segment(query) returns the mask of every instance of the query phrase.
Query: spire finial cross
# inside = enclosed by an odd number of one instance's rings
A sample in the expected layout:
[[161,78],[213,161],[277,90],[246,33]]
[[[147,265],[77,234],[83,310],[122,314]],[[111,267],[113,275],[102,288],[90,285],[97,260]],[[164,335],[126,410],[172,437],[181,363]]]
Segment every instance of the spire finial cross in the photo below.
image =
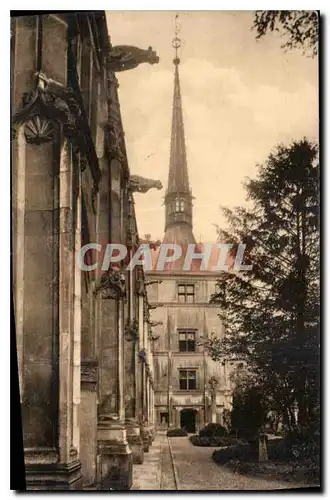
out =
[[176,14],[175,19],[175,36],[172,41],[172,45],[175,50],[175,57],[173,61],[175,65],[178,65],[180,63],[180,59],[178,57],[178,50],[181,45],[181,40],[179,36],[178,36],[180,32],[179,19],[179,14]]

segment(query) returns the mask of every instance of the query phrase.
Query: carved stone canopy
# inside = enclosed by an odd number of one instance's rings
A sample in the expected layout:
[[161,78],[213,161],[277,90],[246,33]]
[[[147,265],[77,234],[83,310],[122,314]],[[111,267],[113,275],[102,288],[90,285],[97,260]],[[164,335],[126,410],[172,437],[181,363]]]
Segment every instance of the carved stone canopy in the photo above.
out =
[[131,192],[135,192],[144,193],[148,192],[150,189],[155,188],[159,190],[163,188],[161,181],[157,180],[150,179],[135,175],[131,175],[129,181],[129,188]]
[[113,299],[118,300],[126,296],[126,291],[125,276],[121,271],[117,270],[111,270],[108,272],[103,274],[98,285],[95,290],[95,293],[100,295],[99,296],[104,299]]
[[69,88],[49,78],[41,72],[36,73],[36,87],[32,92],[23,94],[23,107],[13,116],[13,134],[15,138],[18,126],[25,123],[25,133],[26,141],[35,144],[41,144],[53,140],[55,130],[59,127],[63,130],[64,134],[70,137],[76,136],[80,128],[79,123],[81,112],[80,108],[75,98],[74,92]]
[[146,50],[137,47],[124,45],[118,45],[120,46],[115,46],[110,50],[108,62],[108,69],[113,72],[117,72],[124,71],[136,68],[139,64],[144,63],[155,64],[159,62],[159,58],[154,51],[151,46]]

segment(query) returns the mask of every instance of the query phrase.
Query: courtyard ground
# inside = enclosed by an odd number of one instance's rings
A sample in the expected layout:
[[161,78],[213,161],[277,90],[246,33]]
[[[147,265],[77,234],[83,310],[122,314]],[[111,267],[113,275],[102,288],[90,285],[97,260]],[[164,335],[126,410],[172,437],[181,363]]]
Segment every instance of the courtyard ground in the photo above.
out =
[[247,476],[236,473],[214,462],[211,457],[214,447],[194,447],[187,437],[166,438],[165,433],[158,433],[150,451],[144,455],[144,464],[133,466],[133,485],[132,490],[184,490],[188,491],[205,490],[275,490],[302,487],[302,484],[295,484],[274,480]]

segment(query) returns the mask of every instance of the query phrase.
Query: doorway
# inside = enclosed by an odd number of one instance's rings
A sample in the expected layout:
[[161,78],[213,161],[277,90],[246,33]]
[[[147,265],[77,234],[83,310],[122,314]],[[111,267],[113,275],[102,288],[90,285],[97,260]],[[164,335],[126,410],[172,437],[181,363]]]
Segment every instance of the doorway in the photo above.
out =
[[192,409],[182,409],[180,413],[180,424],[181,428],[186,430],[189,433],[195,433],[196,431],[196,410]]

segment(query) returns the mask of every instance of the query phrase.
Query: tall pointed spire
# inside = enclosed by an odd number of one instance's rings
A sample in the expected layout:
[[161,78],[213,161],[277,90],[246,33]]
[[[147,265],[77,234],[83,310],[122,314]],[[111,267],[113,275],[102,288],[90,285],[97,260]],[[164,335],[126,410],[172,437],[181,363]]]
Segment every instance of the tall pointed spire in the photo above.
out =
[[183,117],[180,85],[179,70],[180,60],[178,56],[178,50],[181,44],[181,40],[178,36],[178,15],[176,15],[176,22],[175,37],[172,44],[175,49],[175,57],[173,61],[175,67],[174,78],[174,87],[172,119],[170,161],[167,192],[165,197],[166,215],[164,243],[175,243],[180,244],[195,243],[195,239],[192,232],[192,195],[189,185]]

